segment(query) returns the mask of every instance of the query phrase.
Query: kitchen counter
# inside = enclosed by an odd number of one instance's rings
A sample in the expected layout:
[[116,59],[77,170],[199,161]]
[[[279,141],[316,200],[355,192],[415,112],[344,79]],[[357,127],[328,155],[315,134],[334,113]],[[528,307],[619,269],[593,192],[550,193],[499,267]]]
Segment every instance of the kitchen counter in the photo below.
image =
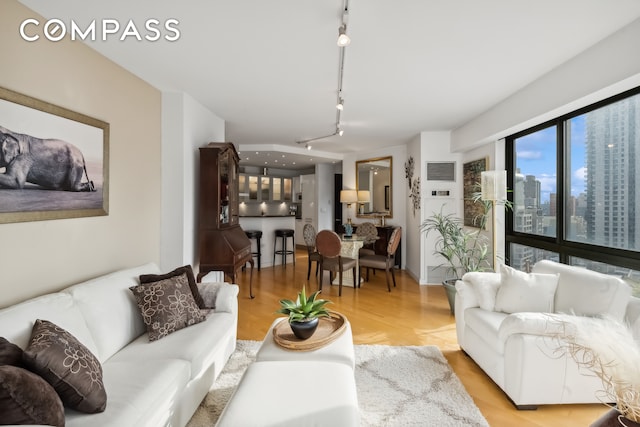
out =
[[[273,266],[273,261],[275,233],[275,229],[290,229],[295,230],[295,216],[287,215],[266,215],[264,216],[239,216],[239,223],[243,230],[259,230],[263,232],[261,240],[261,267],[268,267]],[[294,240],[299,244],[304,244],[303,236],[295,233]],[[280,267],[281,259],[280,255],[276,260],[276,265]],[[256,240],[252,240],[252,251],[255,251]],[[288,264],[293,262],[293,258],[288,255],[287,260]],[[291,248],[291,239],[288,239],[288,248]],[[278,240],[277,249],[280,249],[281,242]]]

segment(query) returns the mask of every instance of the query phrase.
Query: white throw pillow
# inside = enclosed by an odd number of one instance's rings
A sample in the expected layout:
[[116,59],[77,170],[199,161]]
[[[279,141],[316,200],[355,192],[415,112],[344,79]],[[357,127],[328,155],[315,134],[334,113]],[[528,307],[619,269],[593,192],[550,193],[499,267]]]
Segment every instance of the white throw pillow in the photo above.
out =
[[558,274],[539,274],[522,272],[505,265],[501,265],[501,272],[502,280],[496,296],[495,310],[507,313],[526,312],[545,312],[552,313],[554,308],[554,297],[558,282]]
[[501,277],[500,273],[488,272],[467,272],[462,278],[462,280],[468,282],[472,287],[476,296],[480,308],[489,311],[493,311],[495,306],[497,291],[501,283]]

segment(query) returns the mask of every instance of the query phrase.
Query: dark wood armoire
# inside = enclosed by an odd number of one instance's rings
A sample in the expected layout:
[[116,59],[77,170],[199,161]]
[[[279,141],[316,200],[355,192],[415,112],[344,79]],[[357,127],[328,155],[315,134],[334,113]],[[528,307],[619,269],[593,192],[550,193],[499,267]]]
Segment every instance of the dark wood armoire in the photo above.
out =
[[200,259],[198,279],[211,271],[223,271],[230,279],[231,283],[236,283],[236,272],[249,261],[251,265],[251,270],[249,295],[253,299],[252,288],[252,280],[254,263],[251,252],[251,243],[239,224],[239,202],[238,169],[239,157],[233,143],[218,143],[212,142],[200,148],[199,197],[198,204],[199,220],[198,229],[199,255]]

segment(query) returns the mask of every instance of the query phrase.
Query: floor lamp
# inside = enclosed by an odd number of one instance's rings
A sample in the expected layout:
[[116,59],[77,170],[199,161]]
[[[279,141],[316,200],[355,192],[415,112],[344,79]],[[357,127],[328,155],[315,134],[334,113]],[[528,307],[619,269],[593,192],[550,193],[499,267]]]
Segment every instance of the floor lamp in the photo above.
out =
[[496,247],[497,237],[496,202],[504,202],[507,197],[507,184],[506,186],[507,177],[506,170],[493,170],[491,171],[485,171],[481,172],[481,198],[484,200],[491,201],[492,213],[492,222],[493,240],[492,244],[493,260],[493,268],[497,273],[497,249]]

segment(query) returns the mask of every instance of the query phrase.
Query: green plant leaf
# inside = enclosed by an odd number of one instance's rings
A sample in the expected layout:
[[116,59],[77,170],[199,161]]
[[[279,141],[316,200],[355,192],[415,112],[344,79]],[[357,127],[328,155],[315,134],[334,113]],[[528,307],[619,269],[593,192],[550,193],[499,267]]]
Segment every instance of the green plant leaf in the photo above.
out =
[[314,292],[307,298],[304,285],[299,293],[295,302],[287,299],[281,299],[280,302],[281,307],[275,312],[281,314],[289,315],[289,321],[302,321],[324,316],[329,316],[329,312],[323,307],[327,304],[332,302],[328,300],[318,299],[319,291]]

